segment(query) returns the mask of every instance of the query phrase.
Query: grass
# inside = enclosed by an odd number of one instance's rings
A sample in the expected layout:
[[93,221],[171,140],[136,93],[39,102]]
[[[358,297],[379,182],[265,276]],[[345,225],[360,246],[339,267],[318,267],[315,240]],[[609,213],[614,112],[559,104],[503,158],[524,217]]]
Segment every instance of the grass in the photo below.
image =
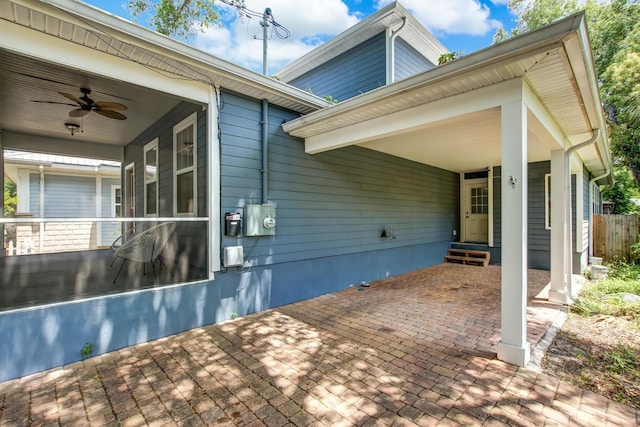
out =
[[582,289],[576,302],[571,308],[572,315],[568,321],[569,325],[558,333],[552,349],[548,352],[545,363],[547,369],[553,372],[559,378],[617,401],[640,409],[640,346],[637,338],[640,333],[640,302],[625,302],[620,296],[609,296],[625,292],[640,295],[640,265],[620,263],[608,265],[609,273],[608,277],[600,281],[587,283]]
[[607,278],[601,281],[589,283],[583,287],[577,300],[572,307],[572,312],[582,316],[588,316],[607,315],[617,317],[627,317],[633,320],[636,328],[640,329],[640,302],[626,302],[617,294],[628,293],[640,295],[640,265],[621,263],[608,265],[609,272]]

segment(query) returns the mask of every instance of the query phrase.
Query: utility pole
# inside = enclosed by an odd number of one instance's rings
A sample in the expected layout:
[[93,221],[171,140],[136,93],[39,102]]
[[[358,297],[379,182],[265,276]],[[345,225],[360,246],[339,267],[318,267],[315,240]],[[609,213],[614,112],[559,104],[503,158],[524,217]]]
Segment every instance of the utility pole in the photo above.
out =
[[268,73],[267,61],[268,39],[267,41],[268,34],[267,30],[269,25],[268,20],[271,16],[272,12],[270,8],[267,7],[264,12],[263,17],[261,24],[263,28],[263,74],[266,76]]

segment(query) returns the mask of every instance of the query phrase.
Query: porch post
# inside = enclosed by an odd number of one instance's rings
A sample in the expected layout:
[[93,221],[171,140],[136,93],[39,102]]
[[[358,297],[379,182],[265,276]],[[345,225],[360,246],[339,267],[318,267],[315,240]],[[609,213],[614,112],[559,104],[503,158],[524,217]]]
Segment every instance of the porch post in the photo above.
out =
[[502,162],[501,187],[502,191],[501,234],[502,238],[501,303],[501,340],[498,344],[498,358],[514,365],[523,366],[528,363],[530,356],[530,349],[526,334],[527,274],[527,201],[528,179],[527,150],[527,109],[521,98],[515,101],[501,106],[502,131],[501,144]]
[[568,226],[566,222],[567,210],[567,176],[565,156],[564,150],[554,150],[551,154],[551,244],[550,252],[551,262],[551,285],[549,293],[549,301],[565,304],[569,302],[568,287],[568,269],[566,252],[567,230]]

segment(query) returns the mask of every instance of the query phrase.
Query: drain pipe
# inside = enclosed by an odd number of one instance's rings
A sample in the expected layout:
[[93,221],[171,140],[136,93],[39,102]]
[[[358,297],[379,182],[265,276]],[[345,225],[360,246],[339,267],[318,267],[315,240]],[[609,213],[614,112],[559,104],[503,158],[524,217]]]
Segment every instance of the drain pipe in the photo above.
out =
[[[565,162],[565,177],[562,178],[566,180],[566,173],[569,177],[568,181],[567,204],[568,219],[569,223],[567,235],[567,242],[569,246],[565,260],[568,265],[569,269],[567,280],[568,288],[569,298],[573,300],[573,286],[572,281],[573,255],[572,210],[571,202],[572,198],[571,183],[571,157],[574,152],[582,148],[589,146],[597,141],[600,136],[600,129],[592,129],[592,137],[585,141],[568,148],[565,152],[564,160]],[[576,218],[576,222],[578,222],[579,218]],[[580,183],[576,183],[577,186]]]
[[393,83],[395,80],[395,53],[394,42],[400,32],[406,24],[406,17],[403,17],[400,25],[397,29],[393,30],[389,27],[387,29],[387,84]]
[[599,176],[592,178],[589,182],[589,199],[591,204],[589,211],[589,224],[590,228],[589,233],[589,255],[590,257],[594,256],[593,245],[593,200],[594,188],[595,182],[601,179],[607,177],[611,173],[611,169],[607,168],[603,174]]
[[268,111],[268,102],[266,99],[262,99],[262,118],[261,122],[262,128],[262,164],[261,168],[262,188],[262,204],[266,204],[268,197]]

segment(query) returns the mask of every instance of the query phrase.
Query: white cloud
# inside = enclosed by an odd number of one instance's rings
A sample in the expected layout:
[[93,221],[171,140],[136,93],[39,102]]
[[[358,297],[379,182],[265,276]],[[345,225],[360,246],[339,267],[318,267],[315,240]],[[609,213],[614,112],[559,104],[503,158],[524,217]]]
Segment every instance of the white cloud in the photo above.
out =
[[[483,36],[503,25],[498,21],[490,18],[490,9],[476,0],[458,0],[436,1],[412,0],[403,0],[402,4],[430,31],[436,35],[441,34],[462,34],[476,36]],[[377,0],[377,7],[381,8],[390,3],[390,0]]]
[[[268,57],[269,75],[274,73],[289,62],[299,57],[329,38],[356,24],[359,20],[357,16],[349,11],[348,7],[342,0],[317,0],[310,2],[300,2],[288,0],[245,0],[246,7],[261,14],[267,6],[271,9],[274,20],[288,29],[291,34],[289,38],[282,40],[269,30],[271,36],[268,40]],[[221,28],[214,26],[196,38],[195,46],[224,59],[260,72],[262,68],[262,58],[263,46],[260,19],[243,17],[242,19],[232,19],[229,25]],[[236,13],[233,9],[226,7],[222,11],[225,19]]]

